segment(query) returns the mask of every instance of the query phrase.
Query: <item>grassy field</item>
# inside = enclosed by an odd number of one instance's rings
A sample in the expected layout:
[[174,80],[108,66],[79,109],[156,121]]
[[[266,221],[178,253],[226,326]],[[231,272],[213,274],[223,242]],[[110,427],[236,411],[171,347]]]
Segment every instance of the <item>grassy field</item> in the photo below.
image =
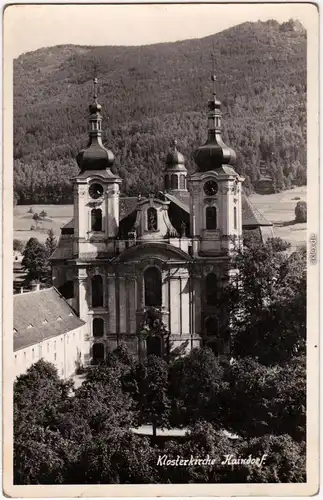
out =
[[[295,215],[294,211],[297,201],[302,200],[306,201],[306,186],[302,187],[280,193],[268,195],[260,195],[256,194],[252,195],[250,199],[255,206],[261,211],[266,218],[274,224],[274,231],[275,235],[290,242],[294,246],[300,245],[306,241],[306,224],[294,224]],[[47,212],[47,216],[45,220],[41,222],[35,230],[30,230],[30,227],[36,224],[32,218],[33,214],[29,213],[30,205],[20,206],[14,207],[14,237],[26,242],[31,236],[36,237],[39,241],[44,242],[47,236],[48,229],[52,228],[56,236],[59,236],[61,227],[67,223],[73,216],[73,205],[32,205],[34,213],[39,213],[43,210]]]
[[[66,224],[73,216],[73,205],[19,205],[14,208],[14,238],[17,238],[23,241],[27,241],[30,237],[36,237],[40,242],[45,242],[48,230],[52,228],[57,238],[60,234],[60,228]],[[35,221],[32,219],[33,213],[28,213],[31,206],[34,213],[39,213],[44,210],[47,214],[47,216],[34,230],[30,230],[31,225],[36,226]]]
[[261,195],[255,194],[250,197],[251,201],[256,207],[274,226],[274,232],[275,236],[279,237],[291,243],[292,247],[295,247],[304,244],[306,241],[306,223],[300,224],[294,224],[295,214],[295,207],[298,201],[307,201],[307,190],[306,185],[279,193],[267,195]]

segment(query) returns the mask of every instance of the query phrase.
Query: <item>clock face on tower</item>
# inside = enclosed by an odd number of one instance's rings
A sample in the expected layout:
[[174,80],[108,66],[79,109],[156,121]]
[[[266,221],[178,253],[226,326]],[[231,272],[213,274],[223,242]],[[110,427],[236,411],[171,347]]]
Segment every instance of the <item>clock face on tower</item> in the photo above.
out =
[[97,199],[102,196],[104,191],[103,186],[98,183],[93,183],[95,184],[91,184],[89,188],[89,193],[92,199]]
[[208,180],[204,185],[204,191],[207,196],[211,196],[215,195],[218,191],[218,185],[215,181],[211,180]]

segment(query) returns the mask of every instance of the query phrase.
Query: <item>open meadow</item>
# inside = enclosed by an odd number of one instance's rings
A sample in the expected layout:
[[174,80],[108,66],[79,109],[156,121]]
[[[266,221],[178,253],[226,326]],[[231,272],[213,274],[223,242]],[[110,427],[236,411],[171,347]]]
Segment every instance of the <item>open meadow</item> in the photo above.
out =
[[[289,190],[274,194],[265,195],[253,194],[250,199],[257,209],[261,211],[266,218],[274,224],[274,235],[290,242],[294,248],[306,242],[306,224],[294,224],[296,203],[301,200],[306,201],[306,185]],[[14,237],[26,242],[31,237],[35,237],[43,243],[46,239],[48,231],[51,227],[58,238],[60,232],[60,228],[68,222],[73,217],[73,204],[68,205],[19,205],[14,208]],[[32,217],[34,213],[39,213],[44,210],[48,215],[41,221],[36,224]],[[28,212],[32,207],[33,213]],[[31,230],[31,225],[36,228]]]
[[293,248],[306,243],[306,223],[295,223],[295,207],[298,201],[307,201],[307,186],[301,186],[294,189],[288,190],[278,193],[266,195],[254,194],[249,198],[254,205],[268,220],[274,224],[274,232],[275,236],[279,237],[291,243]]

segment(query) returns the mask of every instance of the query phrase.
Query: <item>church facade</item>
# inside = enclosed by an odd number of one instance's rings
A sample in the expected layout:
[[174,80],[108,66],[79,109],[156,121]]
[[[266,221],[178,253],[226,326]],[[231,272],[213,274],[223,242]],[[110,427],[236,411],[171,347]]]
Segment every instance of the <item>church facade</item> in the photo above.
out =
[[[208,104],[208,140],[193,153],[197,168],[194,174],[188,176],[183,155],[179,152],[175,140],[167,156],[164,174],[164,191],[146,197],[126,198],[119,196],[123,180],[111,171],[115,155],[102,144],[101,109],[95,90],[93,103],[89,106],[89,145],[78,154],[79,175],[73,179],[74,217],[62,230],[58,245],[52,256],[53,284],[70,303],[79,316],[86,324],[86,362],[97,362],[105,358],[107,352],[124,342],[132,353],[142,358],[150,353],[166,356],[172,351],[185,352],[199,345],[208,345],[218,354],[227,354],[229,346],[228,318],[219,303],[221,291],[230,277],[230,255],[243,244],[243,234],[251,230],[263,239],[272,236],[272,225],[252,205],[243,192],[243,179],[234,169],[236,157],[234,150],[224,144],[221,136],[222,124],[221,104],[214,93]],[[141,335],[140,326],[148,310],[158,310],[169,332],[167,347],[162,338],[150,339]]]

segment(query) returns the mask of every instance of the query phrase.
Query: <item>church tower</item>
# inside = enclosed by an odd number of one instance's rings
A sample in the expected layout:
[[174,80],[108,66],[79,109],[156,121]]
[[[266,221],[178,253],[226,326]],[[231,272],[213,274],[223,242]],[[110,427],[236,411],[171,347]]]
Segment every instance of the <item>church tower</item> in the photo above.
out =
[[222,130],[222,123],[221,103],[216,96],[215,85],[216,77],[212,74],[213,88],[213,95],[208,104],[208,137],[206,143],[198,148],[193,155],[198,170],[189,178],[190,202],[190,221],[191,233],[194,240],[193,245],[193,251],[195,255],[199,254],[209,256],[224,255],[242,241],[242,234],[241,186],[244,179],[236,173],[233,167],[236,160],[235,151],[223,143],[221,134]]
[[102,125],[101,107],[97,99],[97,89],[98,81],[95,77],[93,81],[94,87],[93,103],[89,105],[89,141],[86,149],[82,150],[77,156],[77,162],[81,172],[74,180],[74,242],[73,255],[77,257],[106,253],[109,249],[109,240],[115,239],[119,225],[119,186],[122,178],[112,173],[111,168],[114,162],[114,154],[103,146],[102,139]]
[[166,167],[164,173],[164,188],[167,193],[176,195],[183,191],[187,191],[187,170],[185,166],[185,161],[184,157],[177,149],[177,142],[178,141],[174,140],[171,149],[166,157]]

